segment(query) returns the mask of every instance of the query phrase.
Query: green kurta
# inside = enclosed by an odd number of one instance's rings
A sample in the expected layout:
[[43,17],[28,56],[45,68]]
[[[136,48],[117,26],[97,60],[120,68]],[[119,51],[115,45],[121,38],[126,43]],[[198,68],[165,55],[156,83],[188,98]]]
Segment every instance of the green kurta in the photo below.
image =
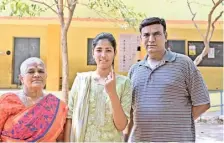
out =
[[[98,84],[98,83],[92,75],[91,80],[90,92],[89,103],[89,110],[85,136],[84,138],[84,142],[118,142],[122,141],[122,132],[119,132],[116,128],[113,121],[112,109],[111,102],[109,96],[105,91],[104,89],[104,85]],[[132,94],[131,84],[130,80],[126,77],[121,75],[116,75],[116,89],[124,111],[128,119],[129,119],[131,106],[132,97],[131,92]],[[71,91],[69,99],[69,105],[68,103],[69,109],[68,118],[74,118],[73,109],[75,106],[76,108],[75,104],[77,101],[77,97],[79,93],[80,82],[76,82]],[[91,75],[91,72],[86,73]]]

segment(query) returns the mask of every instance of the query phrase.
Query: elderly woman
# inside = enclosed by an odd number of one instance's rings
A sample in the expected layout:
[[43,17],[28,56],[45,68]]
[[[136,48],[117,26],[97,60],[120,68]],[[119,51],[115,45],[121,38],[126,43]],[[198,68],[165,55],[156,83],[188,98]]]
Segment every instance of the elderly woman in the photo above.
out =
[[65,103],[53,95],[51,94],[45,94],[43,91],[46,81],[47,75],[44,63],[38,58],[33,57],[26,60],[21,64],[20,71],[21,73],[19,77],[21,82],[23,86],[22,90],[16,93],[6,93],[0,97],[0,141],[7,142],[55,142],[61,133],[65,122],[67,111],[67,107]]

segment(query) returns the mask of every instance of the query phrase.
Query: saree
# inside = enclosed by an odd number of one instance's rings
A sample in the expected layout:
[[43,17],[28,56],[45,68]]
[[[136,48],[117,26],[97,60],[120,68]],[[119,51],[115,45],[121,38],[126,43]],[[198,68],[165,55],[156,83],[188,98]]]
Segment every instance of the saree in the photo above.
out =
[[49,94],[44,97],[37,103],[31,106],[27,107],[25,106],[16,94],[12,93],[8,93],[1,96],[0,101],[0,116],[1,114],[0,123],[0,139],[4,142],[55,142],[57,138],[63,130],[64,124],[66,120],[67,109],[67,105],[62,101],[53,95]]

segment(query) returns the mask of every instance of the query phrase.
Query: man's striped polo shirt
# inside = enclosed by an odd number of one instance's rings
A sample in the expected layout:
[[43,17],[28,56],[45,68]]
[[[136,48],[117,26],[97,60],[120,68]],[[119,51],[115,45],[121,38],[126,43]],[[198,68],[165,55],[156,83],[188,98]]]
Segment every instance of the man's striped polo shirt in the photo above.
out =
[[130,136],[129,141],[134,142],[144,141],[157,142],[195,142],[195,127],[193,118],[192,113],[192,106],[195,106],[210,103],[208,90],[205,84],[199,71],[190,58],[184,55],[175,53],[167,50],[163,58],[163,62],[159,66],[152,70],[151,70],[149,65],[147,61],[147,56],[141,61],[132,66],[129,72],[129,76],[132,82],[133,86],[133,117],[134,125]]

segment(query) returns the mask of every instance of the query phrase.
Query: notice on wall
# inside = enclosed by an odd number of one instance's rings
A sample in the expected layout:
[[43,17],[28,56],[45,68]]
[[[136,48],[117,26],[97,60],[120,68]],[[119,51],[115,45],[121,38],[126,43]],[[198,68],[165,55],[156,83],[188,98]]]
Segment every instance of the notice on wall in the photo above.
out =
[[210,48],[208,54],[208,58],[215,58],[215,48]]
[[196,46],[194,45],[189,45],[189,55],[193,56],[196,55]]
[[137,50],[140,44],[140,39],[138,35],[132,34],[121,34],[119,37],[119,66],[118,68],[119,72],[128,72],[130,68],[136,61],[135,62],[136,58]]

